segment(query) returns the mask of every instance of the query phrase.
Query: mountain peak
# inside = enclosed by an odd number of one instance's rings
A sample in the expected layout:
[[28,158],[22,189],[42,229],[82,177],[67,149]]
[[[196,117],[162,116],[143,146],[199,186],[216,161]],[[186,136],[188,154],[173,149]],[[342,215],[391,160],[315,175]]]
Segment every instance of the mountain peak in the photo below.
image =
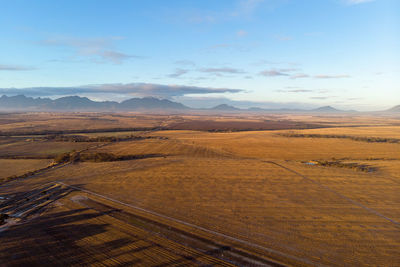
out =
[[86,97],[74,96],[67,96],[52,100],[48,98],[37,98],[27,97],[22,95],[8,97],[3,95],[0,99],[0,107],[4,109],[19,110],[59,110],[70,111],[83,110],[87,111],[110,110],[116,110],[120,109],[124,110],[147,109],[165,109],[174,110],[189,109],[182,104],[165,99],[160,99],[152,97],[140,98],[134,98],[126,100],[120,103],[112,101],[105,101],[103,102],[93,101]]
[[189,108],[180,103],[171,101],[167,99],[160,99],[153,97],[145,97],[143,98],[134,98],[126,100],[122,102],[121,102],[120,106],[124,108],[143,109],[187,109]]
[[398,106],[395,106],[387,110],[389,112],[400,112],[400,105],[396,105]]
[[239,110],[239,109],[233,106],[225,104],[221,104],[216,106],[210,109],[215,110],[219,110],[230,111]]
[[323,106],[318,108],[312,110],[312,111],[321,112],[336,112],[341,111],[331,106]]

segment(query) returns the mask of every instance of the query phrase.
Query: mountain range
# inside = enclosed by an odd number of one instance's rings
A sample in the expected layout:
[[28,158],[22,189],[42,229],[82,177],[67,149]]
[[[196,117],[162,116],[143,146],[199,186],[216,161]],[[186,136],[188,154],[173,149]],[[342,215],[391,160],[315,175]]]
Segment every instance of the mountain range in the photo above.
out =
[[400,105],[398,105],[394,107],[389,109],[389,110],[386,111],[391,112],[400,112]]
[[182,104],[168,100],[149,97],[145,98],[134,98],[126,100],[120,103],[115,101],[103,101],[99,102],[90,100],[89,98],[76,96],[67,96],[52,100],[48,98],[37,98],[27,97],[23,95],[12,96],[10,97],[3,95],[0,99],[0,109],[15,110],[49,110],[72,111],[110,111],[127,110],[150,109],[161,109],[182,110],[189,109],[188,107]]
[[[257,107],[252,107],[248,109],[242,109],[226,104],[221,104],[212,108],[204,109],[194,109],[177,102],[172,101],[165,99],[160,99],[152,97],[138,98],[133,98],[120,102],[112,101],[93,101],[86,97],[74,96],[67,96],[56,99],[44,98],[37,98],[27,97],[23,95],[11,96],[3,95],[0,99],[0,110],[17,111],[128,111],[147,110],[186,111],[192,110],[201,111],[228,112],[303,112],[326,113],[352,113],[357,111],[351,110],[340,110],[329,106],[325,106],[310,110],[298,109],[265,109]],[[387,110],[386,112],[400,112],[400,105]]]

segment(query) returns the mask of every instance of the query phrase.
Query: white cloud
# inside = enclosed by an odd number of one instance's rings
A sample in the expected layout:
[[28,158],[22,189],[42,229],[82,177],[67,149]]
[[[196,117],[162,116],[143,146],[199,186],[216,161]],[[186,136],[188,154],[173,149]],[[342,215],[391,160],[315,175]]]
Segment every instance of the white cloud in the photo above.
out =
[[351,76],[345,74],[343,75],[315,75],[314,78],[321,79],[331,79],[346,78],[350,78]]
[[64,37],[60,37],[50,38],[40,42],[45,45],[54,46],[66,47],[72,49],[76,56],[89,58],[93,61],[99,63],[103,63],[110,62],[116,64],[120,64],[124,61],[131,58],[142,58],[138,56],[126,54],[116,50],[114,47],[114,42],[119,40],[123,40],[123,37],[115,36],[117,37],[97,38],[84,38]]
[[282,68],[280,69],[274,69],[261,71],[259,74],[263,76],[269,77],[284,76],[289,76],[288,72],[298,71],[297,70],[299,69],[291,68]]
[[133,56],[125,54],[120,52],[115,51],[111,51],[105,50],[107,51],[100,51],[98,55],[102,57],[104,60],[112,62],[116,64],[120,64],[125,60],[131,58],[137,58],[137,56]]
[[241,2],[240,0],[238,7],[232,12],[232,16],[247,16],[252,14],[259,6],[261,4],[265,1],[263,0],[242,0]]
[[203,68],[198,70],[201,72],[217,74],[225,73],[236,74],[243,73],[245,72],[239,69],[226,67],[222,67],[220,68]]
[[241,89],[221,88],[202,87],[179,85],[169,85],[146,83],[130,83],[126,84],[119,83],[115,84],[105,84],[87,85],[72,87],[43,87],[21,88],[0,88],[0,94],[13,95],[23,94],[27,96],[48,96],[71,95],[94,94],[114,94],[134,96],[148,96],[166,98],[171,98],[177,96],[183,96],[189,94],[202,94],[225,93],[234,93],[245,92]]
[[226,10],[221,11],[203,10],[188,10],[186,14],[182,18],[182,14],[176,14],[174,11],[172,21],[181,21],[182,19],[191,23],[215,23],[235,19],[240,19],[246,17],[251,17],[257,10],[263,2],[267,2],[264,0],[241,0],[237,1],[229,1],[232,2],[237,2]]
[[181,69],[177,68],[174,73],[172,73],[168,75],[167,76],[171,78],[178,78],[183,75],[189,72],[189,70],[185,69]]
[[350,5],[360,4],[374,1],[376,0],[346,0],[346,3]]
[[278,35],[274,36],[275,39],[281,41],[291,41],[293,38],[291,36],[285,35]]
[[0,64],[0,71],[24,71],[35,70],[36,68],[24,66],[14,65],[10,65]]
[[174,62],[175,64],[185,66],[193,66],[197,65],[192,61],[188,60],[178,60]]
[[298,74],[291,75],[290,78],[292,79],[307,78],[309,77],[309,75],[304,73],[296,73]]
[[303,89],[293,89],[289,90],[277,90],[277,92],[288,93],[307,93],[314,92],[313,90]]
[[289,75],[278,70],[264,70],[266,71],[261,71],[259,74],[263,76],[270,77],[284,76],[288,76]]
[[247,32],[243,30],[238,30],[240,31],[236,31],[238,32],[236,33],[238,37],[243,37],[247,35],[248,33]]

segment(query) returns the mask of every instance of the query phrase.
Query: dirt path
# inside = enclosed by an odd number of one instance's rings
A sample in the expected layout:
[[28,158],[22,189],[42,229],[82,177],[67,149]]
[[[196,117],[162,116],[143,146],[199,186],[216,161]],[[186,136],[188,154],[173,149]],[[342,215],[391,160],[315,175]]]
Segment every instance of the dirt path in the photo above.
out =
[[394,224],[399,227],[400,227],[400,223],[382,214],[377,211],[366,206],[336,191],[327,186],[320,183],[300,173],[287,167],[272,161],[262,161],[264,162],[275,165],[288,171],[298,176],[299,176],[308,181],[315,184],[321,188],[330,192],[333,193],[341,198],[346,200],[351,203],[367,211],[368,212],[378,216]]
[[[168,225],[164,225],[155,232],[160,233],[164,233],[162,236],[170,239],[176,242],[183,243],[184,246],[194,242],[192,248],[197,249],[201,252],[205,251],[204,246],[210,246],[214,249],[221,250],[221,247],[223,253],[213,256],[216,256],[223,260],[231,262],[242,263],[238,265],[251,266],[286,266],[274,260],[268,260],[264,257],[260,258],[247,252],[235,247],[233,244],[238,244],[248,248],[253,248],[268,255],[276,255],[280,258],[289,259],[290,261],[299,263],[302,265],[315,265],[316,263],[308,260],[290,255],[244,240],[211,230],[205,228],[200,226],[167,216],[133,205],[119,201],[101,194],[96,193],[76,186],[70,185],[60,181],[55,181],[56,183],[70,188],[74,190],[83,192],[93,196],[101,198],[145,213],[162,219],[161,221],[168,221],[188,227],[194,230],[194,231],[189,232],[176,229]],[[227,245],[216,243],[216,241],[197,236],[195,233],[199,231],[226,241],[232,244]],[[151,224],[161,224],[157,221],[150,222]],[[150,223],[146,219],[146,224]]]

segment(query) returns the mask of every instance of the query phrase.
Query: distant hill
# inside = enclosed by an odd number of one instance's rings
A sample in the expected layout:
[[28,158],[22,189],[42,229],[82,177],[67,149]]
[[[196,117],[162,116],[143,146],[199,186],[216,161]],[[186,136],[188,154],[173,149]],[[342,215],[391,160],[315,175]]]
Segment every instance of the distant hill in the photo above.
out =
[[250,111],[265,111],[265,109],[257,107],[251,107],[247,109]]
[[396,106],[391,108],[386,111],[390,112],[400,112],[400,105],[398,105]]
[[322,106],[324,107],[320,107],[315,109],[310,110],[313,112],[341,112],[341,110],[339,110],[330,106]]
[[337,109],[331,106],[324,106],[314,109],[310,110],[310,112],[323,113],[355,113],[359,111],[353,110],[343,110]]
[[225,104],[221,104],[216,106],[210,109],[212,110],[227,111],[236,111],[240,110],[240,109],[233,106],[232,106]]
[[120,108],[129,109],[183,109],[189,109],[188,107],[180,103],[179,103],[164,99],[161,100],[156,98],[150,97],[146,97],[148,98],[134,98],[121,102],[119,106]]
[[180,110],[189,109],[189,108],[180,103],[179,103],[164,99],[159,99],[150,97],[146,98],[133,98],[120,103],[112,101],[105,101],[101,102],[93,101],[85,97],[73,96],[62,97],[54,100],[47,98],[37,98],[27,97],[23,95],[12,96],[10,97],[3,95],[0,99],[0,109],[13,110],[49,110],[72,111],[105,111],[126,110],[149,109],[159,109]]
[[50,105],[52,102],[52,100],[47,98],[37,98],[27,97],[23,95],[19,95],[10,97],[3,95],[0,99],[0,108],[3,109],[24,109],[32,107],[38,107]]
[[261,112],[282,113],[353,113],[358,111],[352,110],[340,110],[330,106],[323,106],[321,107],[309,110],[303,109],[293,109],[289,108],[273,109],[266,109],[255,107],[249,108],[248,110],[250,111],[257,112]]
[[85,97],[73,96],[66,96],[68,97],[64,97],[53,100],[52,101],[47,107],[53,109],[74,110],[78,109],[79,110],[105,109],[114,108],[120,104],[117,102],[106,101],[104,102],[99,102],[93,101]]
[[[134,98],[123,101],[121,103],[113,101],[93,101],[86,97],[74,96],[67,96],[56,99],[27,97],[23,95],[9,96],[4,95],[0,97],[0,110],[15,111],[75,111],[112,111],[147,110],[160,111],[164,110],[169,111],[182,111],[195,110],[180,103],[165,99],[160,99],[152,97]],[[257,107],[253,107],[246,109],[239,108],[226,104],[221,104],[208,109],[197,109],[198,112],[203,110],[221,112],[245,112],[278,113],[333,113],[356,112],[350,110],[346,111],[337,109],[330,106],[325,106],[310,110],[296,109],[284,108],[286,109],[265,109]],[[400,105],[387,110],[391,112],[400,112]]]

